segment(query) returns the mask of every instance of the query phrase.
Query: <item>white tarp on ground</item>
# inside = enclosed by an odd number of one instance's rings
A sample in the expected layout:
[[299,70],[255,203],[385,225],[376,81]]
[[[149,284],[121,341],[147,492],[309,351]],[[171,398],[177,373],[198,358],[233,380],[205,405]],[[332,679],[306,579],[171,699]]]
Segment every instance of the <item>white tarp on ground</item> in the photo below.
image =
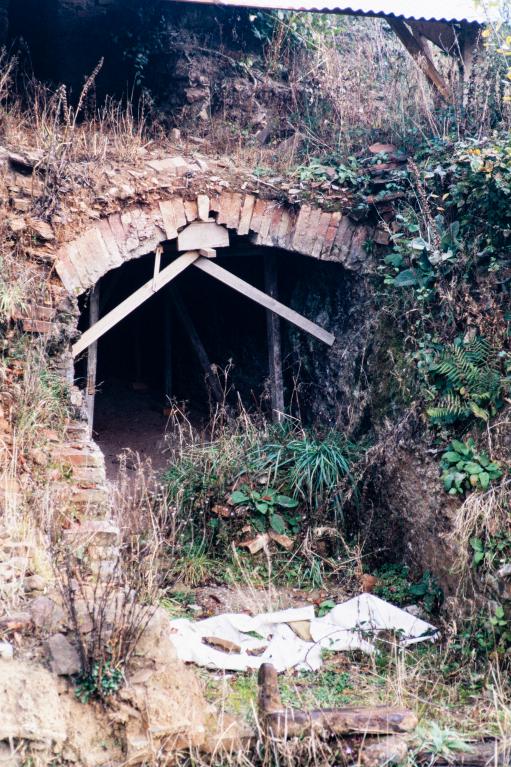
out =
[[[295,667],[305,670],[317,670],[321,665],[321,650],[326,649],[338,652],[358,649],[368,653],[374,652],[374,641],[382,630],[396,632],[402,645],[435,639],[439,632],[434,626],[371,594],[364,593],[334,607],[326,616],[316,619],[313,605],[251,616],[247,614],[225,614],[194,622],[184,619],[171,621],[172,630],[171,639],[181,660],[209,668],[236,671],[256,669],[263,663],[272,663],[279,672]],[[232,644],[225,646],[231,651],[217,650],[214,639]],[[298,626],[300,635],[310,634],[311,642],[297,635]]]

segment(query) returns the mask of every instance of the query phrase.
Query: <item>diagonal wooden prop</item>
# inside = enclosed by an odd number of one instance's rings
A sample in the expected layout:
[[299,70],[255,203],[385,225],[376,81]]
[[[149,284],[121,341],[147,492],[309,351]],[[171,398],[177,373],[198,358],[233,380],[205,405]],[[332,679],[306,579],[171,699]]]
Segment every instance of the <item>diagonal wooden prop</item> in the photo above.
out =
[[330,346],[335,342],[335,336],[280,302],[223,268],[209,259],[200,255],[199,251],[190,251],[180,256],[162,271],[158,271],[159,259],[157,253],[155,261],[155,272],[151,279],[88,329],[72,347],[72,353],[75,358],[83,351],[128,315],[192,264],[237,291],[294,324],[303,330]]

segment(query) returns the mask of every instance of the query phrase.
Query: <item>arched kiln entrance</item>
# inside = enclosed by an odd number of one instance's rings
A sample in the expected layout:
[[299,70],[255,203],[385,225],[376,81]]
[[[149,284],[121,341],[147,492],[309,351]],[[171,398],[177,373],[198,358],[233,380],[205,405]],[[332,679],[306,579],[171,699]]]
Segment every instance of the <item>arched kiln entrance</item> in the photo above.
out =
[[[338,255],[351,256],[354,250],[346,244],[360,241],[360,233],[346,218],[304,206],[298,212],[273,201],[256,200],[254,196],[229,193],[216,201],[202,195],[191,201],[174,196],[150,210],[139,207],[105,218],[59,252],[56,268],[67,288],[80,296],[82,334],[73,347],[77,377],[85,389],[89,422],[96,429],[99,443],[113,456],[116,450],[130,446],[159,460],[165,426],[165,409],[173,397],[187,401],[200,417],[205,417],[208,403],[224,400],[225,384],[217,372],[233,363],[235,384],[246,404],[265,408],[265,391],[269,391],[267,412],[278,420],[286,407],[285,378],[282,365],[281,319],[329,348],[334,342],[334,334],[281,300],[298,277],[308,279],[298,262],[307,261],[322,269],[321,260],[341,260]],[[340,291],[344,269],[337,267]],[[316,257],[303,260],[300,254]]]

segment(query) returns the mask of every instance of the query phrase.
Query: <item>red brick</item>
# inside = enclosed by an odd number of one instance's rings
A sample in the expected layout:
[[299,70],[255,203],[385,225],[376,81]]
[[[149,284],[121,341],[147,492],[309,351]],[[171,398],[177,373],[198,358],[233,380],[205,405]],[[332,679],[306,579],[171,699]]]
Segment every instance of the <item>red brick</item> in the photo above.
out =
[[23,321],[23,330],[26,332],[36,333],[46,335],[50,334],[52,330],[52,323],[46,321],[29,318],[25,318]]
[[266,200],[257,199],[255,203],[252,218],[250,224],[250,230],[259,233],[262,219],[265,210],[266,204]]
[[308,205],[303,205],[300,210],[297,221],[292,242],[292,249],[300,253],[305,252],[304,247],[307,240],[309,218],[312,212],[312,208]]
[[349,252],[355,228],[354,224],[350,221],[348,217],[344,215],[339,224],[331,251],[325,258],[326,260],[342,261],[346,258]]
[[254,210],[256,199],[253,195],[246,195],[242,206],[238,228],[238,235],[248,235],[251,228],[251,221]]
[[196,200],[185,200],[184,203],[185,214],[188,224],[196,220],[198,216],[198,208]]
[[323,212],[320,217],[319,225],[316,232],[316,237],[312,249],[312,257],[320,258],[324,242],[332,216],[332,214],[327,212]]
[[340,212],[334,212],[331,217],[327,232],[324,240],[323,247],[320,258],[328,259],[331,250],[337,233],[337,229],[340,221],[341,221],[342,215]]

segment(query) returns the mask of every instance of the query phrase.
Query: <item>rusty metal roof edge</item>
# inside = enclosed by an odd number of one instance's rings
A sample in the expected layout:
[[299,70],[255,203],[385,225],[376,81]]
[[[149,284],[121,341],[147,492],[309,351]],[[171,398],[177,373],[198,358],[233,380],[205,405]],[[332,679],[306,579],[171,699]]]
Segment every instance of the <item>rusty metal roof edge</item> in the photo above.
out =
[[389,16],[396,18],[453,23],[460,22],[483,24],[494,21],[502,16],[502,11],[495,2],[480,2],[476,0],[428,0],[426,4],[420,0],[358,0],[346,5],[339,4],[339,0],[171,0],[175,2],[183,2],[232,7],[245,7],[257,10],[285,10],[310,12],[339,13],[382,17]]

